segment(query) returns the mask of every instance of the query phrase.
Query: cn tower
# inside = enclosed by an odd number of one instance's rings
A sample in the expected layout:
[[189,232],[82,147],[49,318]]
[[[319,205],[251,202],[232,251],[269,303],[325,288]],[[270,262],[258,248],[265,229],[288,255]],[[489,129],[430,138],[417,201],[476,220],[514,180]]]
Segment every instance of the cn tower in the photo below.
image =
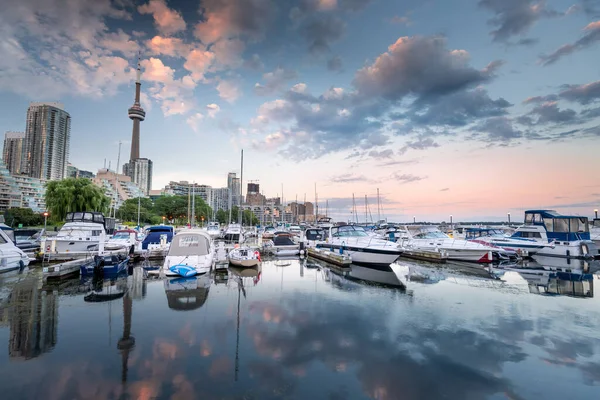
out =
[[133,125],[130,160],[135,160],[140,158],[140,122],[145,120],[145,112],[140,104],[141,72],[140,61],[138,57],[138,62],[136,76],[136,83],[135,100],[133,106],[129,108],[128,113],[130,119],[133,120]]

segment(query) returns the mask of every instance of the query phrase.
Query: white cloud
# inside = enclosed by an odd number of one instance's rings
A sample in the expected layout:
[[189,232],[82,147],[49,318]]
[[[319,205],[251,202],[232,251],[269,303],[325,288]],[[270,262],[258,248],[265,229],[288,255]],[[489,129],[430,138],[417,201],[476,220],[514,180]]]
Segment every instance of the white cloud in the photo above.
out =
[[178,12],[169,8],[164,0],[150,0],[148,4],[143,4],[138,7],[138,12],[141,14],[152,14],[157,30],[163,34],[169,35],[186,30],[186,24],[181,14]]
[[208,117],[213,118],[215,118],[216,114],[220,111],[220,107],[216,104],[212,103],[213,104],[208,104],[206,107]]
[[198,133],[200,122],[204,119],[204,115],[200,113],[197,113],[192,115],[186,119],[187,124],[194,130],[194,132]]
[[241,95],[241,90],[237,83],[229,80],[221,80],[216,88],[219,93],[219,96],[225,100],[231,103],[235,102]]

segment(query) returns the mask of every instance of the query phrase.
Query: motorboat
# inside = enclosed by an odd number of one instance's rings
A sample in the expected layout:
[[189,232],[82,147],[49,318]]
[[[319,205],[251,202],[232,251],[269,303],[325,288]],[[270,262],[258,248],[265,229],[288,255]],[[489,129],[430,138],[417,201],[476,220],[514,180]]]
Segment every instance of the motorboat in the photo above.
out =
[[274,238],[264,244],[265,249],[274,255],[279,256],[297,256],[300,252],[300,245],[294,241],[294,235],[290,232],[279,231],[274,234]]
[[102,237],[107,234],[105,226],[105,219],[102,213],[98,212],[73,212],[67,214],[65,222],[55,237],[45,243],[45,252],[53,252],[61,254],[76,252],[83,252],[96,250]]
[[102,255],[96,255],[88,262],[80,266],[80,272],[82,276],[96,275],[111,276],[116,276],[126,271],[130,258],[119,254],[106,254]]
[[192,276],[198,274],[203,274],[209,272],[213,263],[214,250],[211,236],[204,230],[195,229],[183,231],[174,236],[172,241],[162,269],[166,276]]
[[276,231],[275,227],[271,226],[266,226],[262,234],[262,238],[265,239],[272,239],[274,236],[274,234]]
[[500,259],[509,258],[515,258],[521,256],[532,256],[545,247],[550,247],[551,244],[540,243],[532,239],[524,238],[512,238],[505,234],[504,230],[497,228],[479,227],[464,228],[464,235],[465,239],[474,242],[479,243],[504,250],[504,252],[494,251],[494,258],[498,253]]
[[3,224],[0,224],[0,273],[24,268],[29,265],[30,260],[23,250],[19,249],[7,233],[8,232],[12,233],[12,229]]
[[330,228],[334,227],[334,223],[332,218],[326,217],[322,217],[317,220],[317,227],[326,230]]
[[211,237],[211,238],[215,239],[219,237],[220,237],[221,233],[220,226],[218,222],[209,222],[206,230]]
[[320,228],[314,228],[310,227],[305,230],[301,239],[301,240],[306,248],[316,248],[317,244],[325,240],[326,236],[326,232]]
[[174,236],[174,230],[172,226],[166,225],[149,226],[145,231],[145,236],[142,242],[142,250],[166,250],[169,246]]
[[465,240],[451,238],[439,230],[436,226],[428,225],[406,225],[402,228],[406,232],[406,236],[401,239],[401,246],[406,249],[432,251],[444,251],[447,255],[448,260],[488,263],[493,262],[493,255],[492,253],[495,249],[490,246]]
[[233,223],[228,225],[228,226],[224,233],[223,238],[226,242],[235,243],[244,243],[244,236],[243,231],[241,225],[236,223]]
[[298,225],[290,225],[289,229],[288,227],[288,232],[292,234],[297,237],[298,237],[302,234],[302,230],[300,226]]
[[353,280],[361,281],[386,287],[405,289],[406,285],[401,281],[396,273],[391,266],[369,267],[356,265],[352,265],[349,272],[346,277]]
[[164,280],[164,288],[167,299],[168,308],[179,311],[189,311],[198,309],[204,305],[207,300],[212,283],[212,279],[208,273],[202,276],[185,278],[181,277],[171,277]]
[[34,229],[22,228],[14,230],[14,241],[17,247],[24,251],[30,258],[34,258],[36,253],[40,250],[41,237],[45,235],[45,229]]
[[583,259],[600,257],[600,251],[596,243],[591,240],[588,218],[579,216],[565,216],[560,214],[553,210],[527,210],[525,213],[525,220],[524,224],[517,228],[511,238],[516,239],[532,239],[537,242],[545,245],[552,244],[537,251],[536,255],[568,258],[579,258]]
[[592,222],[590,224],[590,238],[596,245],[600,250],[600,219],[596,218],[594,218]]
[[334,250],[338,250],[342,254],[350,256],[354,264],[373,265],[389,265],[398,259],[402,253],[401,247],[395,243],[369,236],[362,227],[353,225],[342,225],[329,228],[327,237],[324,242],[318,242],[316,247]]
[[238,267],[255,267],[259,265],[261,261],[260,255],[259,251],[251,248],[247,246],[239,246],[230,250],[228,254],[228,258],[230,265]]
[[388,240],[393,242],[397,242],[399,240],[404,236],[406,236],[406,231],[400,228],[392,226],[387,226],[387,223],[385,228],[377,229],[372,232],[376,235],[382,239]]
[[135,250],[141,247],[142,241],[139,239],[137,231],[132,229],[126,229],[122,230],[118,230],[105,242],[104,247],[107,250],[113,250],[126,249],[131,254]]

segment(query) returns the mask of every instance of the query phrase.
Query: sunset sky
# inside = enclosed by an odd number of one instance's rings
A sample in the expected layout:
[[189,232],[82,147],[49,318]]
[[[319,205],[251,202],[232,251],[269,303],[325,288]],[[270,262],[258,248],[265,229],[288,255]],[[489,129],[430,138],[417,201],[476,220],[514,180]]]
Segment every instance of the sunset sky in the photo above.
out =
[[3,0],[0,15],[0,131],[23,131],[29,101],[62,101],[72,117],[70,162],[78,168],[95,172],[108,159],[114,169],[122,140],[121,165],[128,159],[132,125],[126,114],[133,101],[137,52],[142,56],[142,101],[148,117],[141,125],[141,155],[154,161],[153,189],[159,189],[172,180],[189,180],[222,188],[230,171],[239,172],[240,149],[245,155],[244,180],[258,180],[266,196],[280,195],[282,182],[285,200],[314,200],[316,183],[321,208],[329,198],[329,213],[339,220],[348,219],[354,192],[359,212],[364,216],[364,195],[368,196],[372,215],[377,218],[376,195],[378,187],[385,217],[392,220],[449,220],[505,219],[508,211],[515,222],[523,219],[523,209],[540,207],[589,216],[600,204],[600,0],[289,0],[170,0]]

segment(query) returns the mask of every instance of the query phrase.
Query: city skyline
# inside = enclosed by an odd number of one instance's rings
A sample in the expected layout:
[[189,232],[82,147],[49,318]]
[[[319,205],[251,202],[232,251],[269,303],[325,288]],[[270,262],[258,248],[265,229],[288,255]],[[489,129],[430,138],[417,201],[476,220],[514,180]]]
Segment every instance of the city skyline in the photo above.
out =
[[225,174],[239,171],[239,149],[245,148],[244,191],[248,180],[258,180],[267,198],[279,194],[282,182],[287,200],[314,200],[315,183],[319,199],[328,199],[333,214],[347,219],[354,195],[362,200],[366,194],[373,210],[378,188],[387,217],[397,220],[447,220],[452,213],[455,220],[506,219],[508,211],[517,222],[527,208],[556,208],[563,212],[590,216],[600,205],[600,184],[594,173],[600,166],[598,157],[600,82],[595,62],[600,28],[600,8],[590,1],[546,1],[401,2],[369,0],[300,0],[283,3],[264,0],[153,1],[124,2],[75,2],[66,16],[55,12],[56,1],[31,0],[21,7],[9,4],[0,19],[9,45],[6,59],[0,62],[5,73],[0,79],[1,131],[24,131],[22,111],[30,101],[60,98],[73,117],[70,163],[84,170],[97,171],[108,158],[116,166],[118,143],[131,144],[131,124],[123,109],[130,106],[138,56],[141,52],[142,84],[140,103],[147,113],[139,153],[153,161],[153,189],[163,188],[171,181],[193,181],[221,188]]

